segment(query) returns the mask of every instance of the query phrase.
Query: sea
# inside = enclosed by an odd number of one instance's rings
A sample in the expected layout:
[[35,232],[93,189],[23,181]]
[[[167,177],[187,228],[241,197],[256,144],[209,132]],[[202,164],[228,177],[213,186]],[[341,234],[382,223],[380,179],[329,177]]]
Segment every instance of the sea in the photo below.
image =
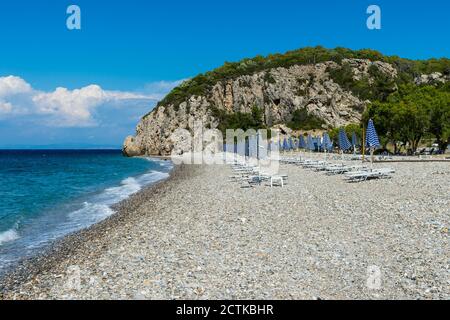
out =
[[120,150],[0,150],[0,275],[23,259],[31,257],[43,250],[56,240],[99,222],[114,214],[112,206],[136,193],[146,186],[153,184],[168,177],[172,168],[172,162],[153,158],[124,158]]

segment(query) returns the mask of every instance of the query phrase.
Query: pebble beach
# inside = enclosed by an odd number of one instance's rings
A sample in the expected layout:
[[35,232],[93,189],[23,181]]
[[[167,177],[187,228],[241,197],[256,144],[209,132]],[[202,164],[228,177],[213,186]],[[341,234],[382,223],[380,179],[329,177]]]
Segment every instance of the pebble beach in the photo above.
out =
[[449,235],[450,213],[450,163],[388,163],[396,172],[392,179],[371,180],[360,183],[347,183],[340,175],[330,176],[294,165],[281,165],[280,173],[288,175],[287,185],[272,188],[265,183],[251,188],[242,188],[227,178],[233,173],[230,167],[225,165],[203,166],[186,165],[176,166],[169,178],[132,196],[115,207],[116,215],[85,230],[68,236],[41,255],[23,263],[0,280],[0,299],[313,299],[450,299],[450,260]]

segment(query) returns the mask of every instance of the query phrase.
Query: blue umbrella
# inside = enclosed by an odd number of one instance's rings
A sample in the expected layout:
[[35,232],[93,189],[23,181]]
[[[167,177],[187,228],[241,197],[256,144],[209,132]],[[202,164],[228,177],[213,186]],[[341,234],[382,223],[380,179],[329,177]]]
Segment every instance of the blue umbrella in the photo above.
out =
[[306,148],[306,144],[303,136],[300,136],[299,139],[299,148],[305,149]]
[[283,148],[284,150],[288,150],[289,148],[289,146],[286,138],[284,138],[283,144]]
[[338,138],[339,142],[339,148],[343,151],[345,151],[351,148],[351,144],[343,128],[341,128],[339,132]]
[[368,145],[370,149],[375,149],[381,146],[374,124],[372,119],[370,119],[368,124],[366,136],[366,145]]
[[316,136],[315,139],[315,143],[317,147],[317,150],[321,151],[320,150],[322,145],[320,136]]
[[316,149],[315,148],[312,136],[311,135],[310,133],[307,138],[307,147],[306,145],[307,149],[308,149],[312,151]]
[[283,149],[282,144],[280,139],[278,143],[279,151],[282,151]]
[[322,145],[325,150],[330,150],[331,146],[332,148],[332,143],[330,138],[327,132],[326,132],[323,134]]
[[288,143],[290,151],[291,149],[292,151],[295,147],[292,137],[289,137]]
[[372,119],[370,119],[368,125],[366,135],[366,145],[370,148],[371,156],[371,165],[373,168],[373,156],[374,150],[381,146],[374,124]]

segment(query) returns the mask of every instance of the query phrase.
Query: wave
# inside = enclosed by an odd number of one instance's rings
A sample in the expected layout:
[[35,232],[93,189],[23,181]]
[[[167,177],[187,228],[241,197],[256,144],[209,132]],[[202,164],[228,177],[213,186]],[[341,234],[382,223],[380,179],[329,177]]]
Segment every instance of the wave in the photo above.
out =
[[[121,181],[120,185],[107,188],[97,194],[93,194],[76,204],[63,216],[44,215],[42,218],[35,221],[35,225],[37,229],[42,229],[39,234],[29,235],[22,240],[27,242],[27,247],[32,248],[39,247],[50,239],[55,239],[64,235],[90,226],[107,218],[115,213],[112,206],[126,199],[140,191],[144,187],[169,177],[169,172],[153,170],[139,176],[133,177],[129,177]],[[15,227],[0,234],[0,246],[8,242],[12,242],[21,238]],[[165,171],[170,167],[170,163],[163,166]],[[26,241],[28,237],[33,241]],[[49,229],[45,230],[46,225]]]
[[8,242],[14,241],[20,238],[19,234],[18,233],[15,229],[11,229],[0,233],[0,246]]
[[88,201],[84,202],[82,208],[72,212],[68,215],[72,223],[77,222],[78,225],[84,224],[85,225],[90,225],[105,219],[115,213],[111,207],[111,206],[120,202],[128,198],[132,195],[138,192],[145,186],[151,184],[169,177],[169,173],[157,171],[154,170],[137,177],[130,177],[122,180],[120,186],[111,187],[106,189],[97,195],[93,197]]

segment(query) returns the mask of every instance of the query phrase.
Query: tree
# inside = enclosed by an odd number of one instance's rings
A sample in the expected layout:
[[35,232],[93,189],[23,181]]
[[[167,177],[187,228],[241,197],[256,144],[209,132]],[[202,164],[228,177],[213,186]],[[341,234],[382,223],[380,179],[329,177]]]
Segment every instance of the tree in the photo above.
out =
[[421,107],[428,115],[429,119],[427,131],[434,135],[439,146],[440,150],[445,150],[448,144],[448,136],[447,131],[450,124],[450,92],[439,90],[433,86],[426,86],[418,89],[410,86],[404,88],[404,94],[408,93],[402,98],[409,103],[414,103]]
[[390,142],[394,147],[394,152],[397,153],[401,147],[408,145],[411,151],[415,152],[421,140],[426,133],[430,133],[434,135],[441,149],[445,149],[449,142],[450,112],[450,92],[446,90],[446,87],[438,88],[431,86],[418,87],[410,84],[400,86],[398,91],[390,95],[386,102],[374,102],[367,109],[363,116],[363,120],[366,124],[369,118],[373,119],[376,125],[378,133],[380,136],[380,141],[384,148]]
[[450,142],[450,94],[445,92],[441,92],[436,90],[430,90],[433,94],[432,98],[428,102],[428,110],[430,118],[429,132],[433,134],[436,138],[437,142],[439,145],[440,150],[445,151],[445,150]]
[[414,153],[417,149],[420,141],[429,127],[429,117],[425,108],[416,102],[407,101],[403,101],[393,106],[393,112],[392,123],[395,128],[395,132],[394,137],[408,142],[410,150]]

